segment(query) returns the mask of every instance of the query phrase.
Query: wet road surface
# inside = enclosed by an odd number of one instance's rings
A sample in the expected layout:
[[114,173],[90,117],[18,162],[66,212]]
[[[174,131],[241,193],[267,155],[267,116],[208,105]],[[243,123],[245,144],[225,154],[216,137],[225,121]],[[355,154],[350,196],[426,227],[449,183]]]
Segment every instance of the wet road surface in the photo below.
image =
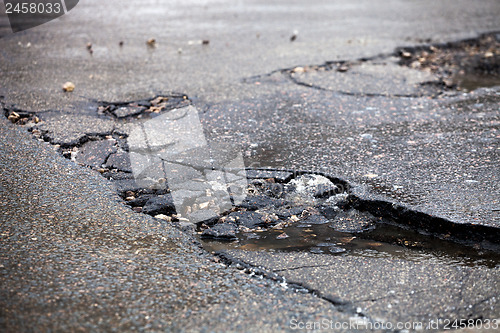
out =
[[[122,200],[128,191],[138,194],[128,174],[126,139],[135,126],[159,113],[190,105],[197,108],[206,139],[233,145],[242,151],[247,167],[314,171],[339,177],[349,183],[351,194],[368,201],[401,207],[431,220],[499,228],[498,132],[500,91],[493,78],[482,88],[468,92],[476,83],[464,83],[465,90],[458,90],[434,72],[397,64],[401,57],[414,60],[413,47],[476,37],[485,32],[500,30],[498,19],[500,8],[496,1],[422,2],[418,4],[397,1],[344,4],[238,4],[222,2],[157,4],[150,2],[124,6],[114,2],[86,1],[61,18],[32,30],[0,38],[0,93],[5,116],[26,117],[27,126],[19,127],[2,120],[1,163],[2,218],[1,231],[1,326],[8,331],[86,330],[265,331],[292,330],[292,319],[304,322],[322,319],[358,323],[498,318],[498,265],[445,262],[447,257],[441,254],[414,261],[392,255],[361,255],[271,251],[249,251],[230,244],[215,257],[201,248],[191,228],[178,228],[179,224],[137,213],[144,206],[126,207]],[[168,96],[168,100],[142,106],[136,103],[153,100],[157,96]],[[62,85],[69,80],[76,85],[73,93],[62,92]],[[27,128],[49,143],[41,143],[25,132]],[[489,50],[480,50],[485,59],[497,56]],[[155,37],[154,47],[145,42]],[[91,42],[93,53],[85,46]]]

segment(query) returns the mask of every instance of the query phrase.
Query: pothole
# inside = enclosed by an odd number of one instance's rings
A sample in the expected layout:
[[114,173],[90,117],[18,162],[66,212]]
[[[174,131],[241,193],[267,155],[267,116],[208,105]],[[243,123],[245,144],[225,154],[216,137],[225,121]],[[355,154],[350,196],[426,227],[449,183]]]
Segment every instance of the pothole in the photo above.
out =
[[445,87],[451,88],[455,88],[459,90],[471,91],[481,87],[490,87],[500,85],[500,32],[494,32],[481,35],[477,38],[463,40],[461,41],[410,48],[401,48],[396,51],[400,58],[399,64],[405,66],[425,72],[429,72],[438,77]]
[[[122,193],[123,199],[136,211],[148,214],[167,223],[171,223],[197,236],[205,249],[211,252],[238,249],[253,251],[306,251],[311,253],[338,256],[382,257],[415,262],[430,260],[437,261],[445,265],[480,266],[494,268],[500,266],[500,251],[494,235],[488,230],[482,230],[480,226],[459,227],[431,219],[427,221],[418,214],[399,215],[380,202],[363,202],[351,194],[350,185],[339,179],[311,173],[267,170],[247,170],[248,186],[246,199],[240,204],[216,217],[211,216],[195,225],[176,213],[170,190],[130,190]],[[203,197],[193,203],[192,211],[203,208]]]
[[345,60],[329,61],[319,65],[302,65],[291,68],[277,70],[270,73],[245,79],[244,82],[253,83],[257,81],[274,82],[280,75],[299,85],[315,89],[356,96],[415,97],[435,97],[447,92],[452,93],[458,91],[470,91],[483,87],[490,87],[500,85],[500,32],[485,33],[476,38],[442,44],[422,45],[397,48],[392,54],[384,54],[368,58],[363,58],[355,60]]
[[249,185],[247,198],[242,204],[218,219],[198,224],[197,231],[203,245],[208,251],[215,252],[230,249],[240,249],[254,251],[307,251],[312,253],[348,256],[377,257],[387,257],[417,262],[429,259],[438,260],[446,265],[486,266],[492,268],[500,265],[500,254],[492,248],[485,248],[485,243],[478,242],[467,246],[453,241],[440,238],[435,235],[420,233],[394,220],[375,216],[366,211],[355,209],[349,199],[348,190],[344,184],[335,183],[323,176],[312,174],[303,174],[286,183],[277,183],[274,178],[253,180]]

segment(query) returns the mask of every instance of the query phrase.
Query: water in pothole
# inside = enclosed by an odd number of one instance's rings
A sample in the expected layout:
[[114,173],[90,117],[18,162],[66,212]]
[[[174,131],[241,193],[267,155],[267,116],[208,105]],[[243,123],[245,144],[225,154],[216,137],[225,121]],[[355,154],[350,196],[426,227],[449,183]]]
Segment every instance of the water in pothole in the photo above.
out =
[[[267,179],[256,179],[249,184],[247,199],[238,207],[208,225],[202,223],[197,226],[202,244],[209,251],[221,251],[229,249],[237,249],[253,251],[306,251],[311,253],[341,256],[380,257],[419,262],[430,260],[437,261],[445,265],[482,266],[493,268],[500,266],[500,253],[494,244],[485,242],[464,244],[422,233],[394,221],[355,209],[349,202],[346,185],[335,184],[329,179],[320,175],[306,174],[295,177],[281,185]],[[269,190],[277,187],[282,188],[277,193]]]
[[457,85],[459,87],[466,91],[471,91],[475,90],[479,88],[488,87],[500,86],[500,76],[496,75],[484,75],[466,74],[458,75],[453,78],[453,80]]
[[341,256],[381,257],[399,259],[417,262],[428,260],[434,260],[446,265],[483,266],[494,268],[500,266],[500,254],[493,251],[481,250],[468,246],[426,235],[390,224],[380,223],[372,230],[359,233],[349,233],[337,231],[331,228],[329,224],[313,225],[306,225],[298,223],[280,230],[272,230],[245,232],[238,232],[236,241],[225,241],[200,239],[206,250],[213,252],[231,249],[237,249],[253,251],[306,251],[314,253]]

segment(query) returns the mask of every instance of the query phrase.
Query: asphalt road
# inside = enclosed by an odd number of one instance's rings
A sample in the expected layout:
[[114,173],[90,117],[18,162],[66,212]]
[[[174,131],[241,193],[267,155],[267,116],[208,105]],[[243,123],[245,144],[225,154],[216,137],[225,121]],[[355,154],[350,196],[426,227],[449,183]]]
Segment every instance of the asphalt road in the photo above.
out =
[[[104,134],[116,129],[126,133],[135,122],[119,122],[96,113],[98,101],[114,102],[136,100],[170,92],[184,93],[199,111],[206,137],[240,146],[247,165],[319,171],[348,179],[361,194],[399,203],[414,209],[455,222],[500,226],[498,163],[499,87],[480,89],[470,93],[412,96],[413,91],[396,79],[399,71],[387,76],[389,65],[370,67],[371,78],[338,80],[321,72],[303,73],[297,70],[291,77],[281,69],[320,65],[326,61],[349,60],[391,54],[395,47],[452,41],[500,29],[498,1],[389,1],[359,1],[342,4],[323,1],[271,4],[264,2],[144,2],[131,4],[115,1],[84,1],[62,18],[27,31],[0,38],[0,95],[5,106],[36,112],[42,121],[38,126],[53,144],[70,144],[89,134]],[[355,306],[344,310],[329,299],[298,292],[270,279],[251,276],[213,261],[213,257],[197,247],[190,235],[126,208],[110,184],[94,172],[60,157],[49,144],[36,141],[24,130],[2,120],[0,149],[2,218],[0,325],[8,331],[111,330],[262,331],[291,330],[290,322],[294,317],[304,321],[325,318],[341,322],[361,318],[356,307],[371,320],[408,320],[441,318],[498,318],[498,268],[447,266],[429,261],[422,266],[373,258],[361,263],[351,258],[340,261],[308,254],[230,253],[230,257],[275,271],[292,281]],[[61,91],[66,80],[77,86],[71,94]],[[425,314],[413,311],[430,302],[434,306]],[[358,272],[350,287],[345,281],[354,270]],[[310,269],[295,269],[302,260],[310,263]],[[402,77],[419,82],[414,71]],[[333,261],[327,270],[318,266],[326,261]],[[359,93],[360,87],[373,93],[369,96]],[[377,266],[385,274],[371,275]],[[342,273],[334,267],[353,267]],[[145,42],[155,37],[154,48]],[[409,277],[398,285],[403,272]],[[85,44],[92,43],[92,55]],[[391,57],[381,57],[390,64]]]

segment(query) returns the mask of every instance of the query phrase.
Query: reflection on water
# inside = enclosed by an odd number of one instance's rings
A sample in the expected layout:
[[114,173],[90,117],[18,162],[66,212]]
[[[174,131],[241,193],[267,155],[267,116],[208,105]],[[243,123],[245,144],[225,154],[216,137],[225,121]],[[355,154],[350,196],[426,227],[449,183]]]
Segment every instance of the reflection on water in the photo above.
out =
[[314,225],[295,224],[280,230],[271,230],[259,232],[246,232],[238,234],[238,240],[233,242],[226,242],[202,240],[203,246],[209,251],[219,251],[227,249],[239,249],[253,251],[304,251],[334,255],[389,258],[418,262],[430,260],[446,265],[476,266],[481,265],[491,268],[500,267],[500,254],[492,251],[478,250],[473,247],[467,246],[425,235],[388,224],[381,223],[375,229],[361,233],[351,233],[339,232],[331,228],[328,224]]

